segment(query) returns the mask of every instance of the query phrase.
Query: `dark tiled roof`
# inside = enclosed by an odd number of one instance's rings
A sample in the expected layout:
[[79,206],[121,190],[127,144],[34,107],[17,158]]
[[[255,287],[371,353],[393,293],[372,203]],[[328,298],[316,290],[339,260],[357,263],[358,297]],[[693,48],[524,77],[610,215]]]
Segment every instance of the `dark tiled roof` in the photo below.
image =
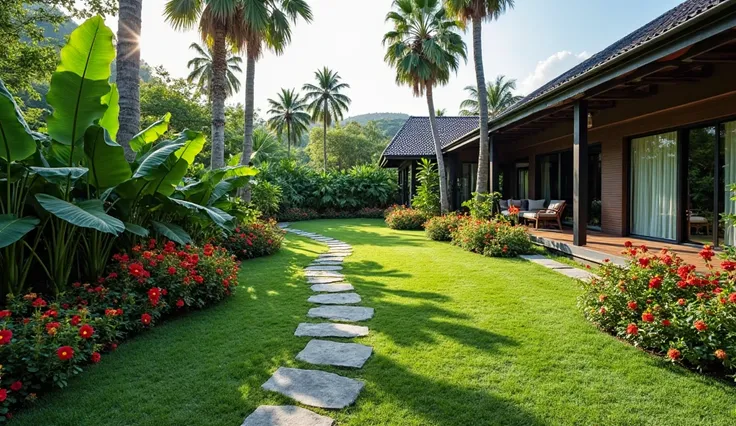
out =
[[[435,155],[434,145],[428,117],[410,117],[394,137],[382,154],[383,157],[412,157],[431,156]],[[436,121],[441,145],[443,148],[456,139],[479,127],[479,117],[468,116],[470,117],[437,117]]]
[[502,115],[506,115],[535,99],[554,90],[562,85],[607,63],[625,53],[645,44],[720,4],[731,0],[689,0],[684,2],[589,58],[536,90],[518,102]]

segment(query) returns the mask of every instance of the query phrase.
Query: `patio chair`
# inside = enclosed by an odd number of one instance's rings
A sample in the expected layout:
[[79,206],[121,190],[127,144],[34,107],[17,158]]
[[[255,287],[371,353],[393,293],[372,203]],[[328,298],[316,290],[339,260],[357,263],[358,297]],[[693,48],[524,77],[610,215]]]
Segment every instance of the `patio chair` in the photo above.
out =
[[709,220],[702,216],[698,215],[698,212],[694,210],[687,210],[688,229],[691,234],[694,229],[695,233],[702,232],[702,228],[705,228],[705,235],[710,235],[711,231],[711,224]]
[[547,222],[556,222],[560,230],[562,230],[561,218],[566,206],[566,200],[551,200],[549,205],[546,209],[533,212],[526,212],[522,214],[522,218],[526,221],[535,223],[535,229],[539,229],[540,221],[543,224]]

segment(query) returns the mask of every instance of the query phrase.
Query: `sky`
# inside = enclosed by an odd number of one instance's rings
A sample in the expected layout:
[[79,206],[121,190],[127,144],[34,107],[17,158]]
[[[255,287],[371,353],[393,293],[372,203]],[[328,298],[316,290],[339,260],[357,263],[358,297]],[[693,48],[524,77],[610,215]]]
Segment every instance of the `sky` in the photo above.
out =
[[[325,65],[337,71],[350,88],[346,93],[353,101],[347,116],[378,112],[398,112],[413,115],[427,115],[426,99],[414,97],[410,88],[395,85],[395,73],[383,60],[385,49],[381,43],[383,34],[391,28],[384,21],[387,12],[391,10],[392,0],[308,0],[315,17],[311,23],[299,22],[294,26],[292,42],[280,57],[267,51],[256,65],[255,103],[257,108],[267,111],[267,98],[275,98],[281,88],[301,88],[304,83],[313,81],[315,71]],[[680,0],[515,0],[516,6],[498,19],[483,25],[483,57],[486,80],[490,81],[499,74],[517,80],[518,94],[527,94],[583,60],[679,4]],[[175,77],[186,77],[188,72],[186,64],[193,54],[188,45],[201,39],[196,31],[180,32],[173,29],[163,19],[164,0],[143,0],[141,58],[152,66],[162,65]],[[447,115],[457,115],[461,101],[466,98],[465,86],[475,84],[471,36],[468,32],[463,37],[468,46],[468,60],[447,85],[435,89],[435,107],[447,109]],[[226,101],[231,104],[244,101],[243,90]],[[117,30],[117,17],[108,17],[107,24]]]

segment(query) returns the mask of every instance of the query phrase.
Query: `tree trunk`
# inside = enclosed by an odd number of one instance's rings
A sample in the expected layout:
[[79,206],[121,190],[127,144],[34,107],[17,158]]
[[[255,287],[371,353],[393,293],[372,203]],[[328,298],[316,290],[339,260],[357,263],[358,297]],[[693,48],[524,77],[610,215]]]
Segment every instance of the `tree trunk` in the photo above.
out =
[[327,121],[328,107],[327,100],[324,101],[323,122],[323,147],[324,169],[325,174],[328,169],[327,146]]
[[[255,68],[256,62],[249,48],[246,52],[247,61],[246,70],[245,102],[245,123],[243,151],[240,164],[249,166],[253,148],[253,129],[254,107],[254,90]],[[241,197],[245,202],[250,202],[251,198],[250,184],[246,184],[240,191]]]
[[286,123],[287,127],[287,158],[290,159],[291,157],[291,152],[290,154],[291,148],[291,124],[289,119]]
[[213,45],[212,70],[212,78],[210,88],[210,93],[212,101],[211,108],[212,117],[211,126],[211,141],[212,145],[211,154],[211,161],[210,165],[211,169],[216,169],[224,166],[224,137],[225,115],[225,100],[227,96],[226,82],[227,64],[227,49],[226,32],[223,25],[218,24],[214,34]]
[[439,136],[436,124],[434,103],[433,98],[433,91],[431,86],[428,86],[426,90],[426,95],[429,112],[429,116],[430,126],[433,137],[439,176],[440,197],[441,209],[442,214],[449,212],[449,200],[447,190],[447,183],[442,148],[439,141]]
[[119,0],[119,21],[117,35],[117,55],[116,59],[117,75],[117,84],[119,95],[119,129],[116,137],[117,141],[124,149],[126,159],[132,162],[135,158],[135,153],[131,150],[129,142],[140,130],[140,86],[139,82],[140,60],[139,40],[141,31],[142,0]]
[[480,194],[487,193],[489,189],[489,147],[488,104],[487,89],[485,81],[482,54],[482,20],[478,17],[473,17],[472,23],[473,29],[473,48],[479,107],[480,123],[480,135],[476,193]]

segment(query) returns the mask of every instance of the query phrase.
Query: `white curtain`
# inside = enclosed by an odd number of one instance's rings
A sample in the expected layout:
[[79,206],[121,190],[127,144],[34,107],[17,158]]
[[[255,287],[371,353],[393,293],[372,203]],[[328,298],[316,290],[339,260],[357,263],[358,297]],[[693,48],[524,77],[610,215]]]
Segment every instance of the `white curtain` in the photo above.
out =
[[631,184],[632,196],[632,213],[631,234],[672,240],[676,239],[677,169],[677,132],[666,133],[632,140],[631,149],[632,180]]
[[[736,214],[736,201],[731,199],[735,194],[731,192],[730,187],[732,183],[736,183],[736,121],[724,123],[722,130],[722,139],[725,153],[724,176],[725,189],[724,200],[726,214]],[[724,243],[727,245],[736,245],[736,230],[732,224],[725,223],[725,239]]]

